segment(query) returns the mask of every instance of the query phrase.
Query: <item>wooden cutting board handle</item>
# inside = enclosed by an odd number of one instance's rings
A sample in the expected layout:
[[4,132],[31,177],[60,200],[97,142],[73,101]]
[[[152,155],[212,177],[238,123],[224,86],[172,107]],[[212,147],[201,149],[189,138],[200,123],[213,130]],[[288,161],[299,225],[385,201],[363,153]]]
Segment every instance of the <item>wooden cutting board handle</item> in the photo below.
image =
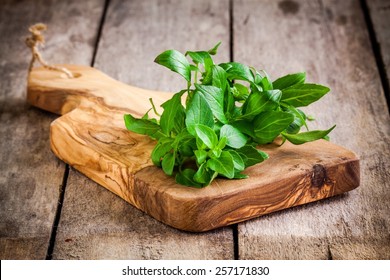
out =
[[27,98],[28,102],[34,106],[56,114],[63,115],[80,106],[84,107],[93,106],[98,103],[109,108],[117,109],[130,112],[135,116],[141,117],[145,112],[151,108],[149,98],[153,98],[154,105],[158,106],[171,97],[172,93],[166,93],[143,89],[127,85],[111,78],[100,71],[88,66],[74,65],[57,65],[66,68],[74,74],[75,78],[69,78],[63,73],[51,70],[41,67],[32,69],[30,73],[28,83]]

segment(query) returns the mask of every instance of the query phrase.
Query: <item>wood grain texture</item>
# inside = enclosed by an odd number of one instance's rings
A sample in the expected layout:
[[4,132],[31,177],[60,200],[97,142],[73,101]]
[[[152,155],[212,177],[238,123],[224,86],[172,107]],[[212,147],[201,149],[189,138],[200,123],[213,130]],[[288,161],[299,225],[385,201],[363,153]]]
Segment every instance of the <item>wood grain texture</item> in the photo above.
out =
[[[70,170],[68,185],[53,258],[90,259],[88,258],[106,259],[232,259],[234,255],[232,229],[226,228],[201,234],[190,234],[170,228],[138,210],[90,180],[85,178],[76,171]],[[228,1],[110,1],[106,19],[98,49],[95,66],[117,80],[136,86],[163,91],[174,91],[184,86],[183,81],[162,67],[153,63],[155,56],[163,50],[169,48],[176,48],[183,51],[192,48],[206,49],[218,41],[224,42],[219,51],[221,60],[229,60],[229,36]],[[113,209],[102,207],[107,204],[119,205]],[[90,208],[88,200],[96,201]]]
[[336,129],[331,133],[332,142],[345,146],[356,152],[361,160],[361,187],[343,196],[277,213],[243,223],[239,225],[239,257],[245,259],[390,259],[390,206],[388,202],[390,198],[389,184],[390,132],[388,110],[381,85],[359,1],[265,1],[234,1],[234,59],[266,70],[274,78],[291,72],[306,71],[309,81],[329,85],[332,91],[317,104],[311,105],[306,111],[314,115],[318,120],[311,128],[325,128],[337,123]]
[[[88,64],[92,57],[93,45],[103,1],[69,1],[65,2],[57,1],[0,1],[0,35],[2,39],[0,43],[0,72],[1,76],[0,97],[0,253],[0,259],[44,259],[47,253],[52,226],[57,206],[60,186],[63,178],[64,166],[47,148],[49,144],[49,126],[54,116],[27,105],[25,99],[27,72],[30,57],[30,53],[23,41],[27,33],[28,26],[41,21],[49,25],[47,35],[56,39],[47,41],[44,56],[48,61],[81,63]],[[53,37],[53,33],[61,35]]]
[[269,155],[271,159],[246,171],[250,178],[245,180],[216,180],[211,186],[201,189],[184,187],[175,183],[174,178],[165,175],[162,170],[153,166],[150,155],[155,143],[146,136],[140,135],[127,131],[124,125],[123,116],[127,111],[120,106],[129,103],[129,110],[137,116],[142,116],[149,107],[149,97],[156,99],[156,105],[162,104],[167,94],[138,89],[118,82],[90,67],[63,65],[73,73],[78,73],[79,77],[74,79],[64,78],[62,74],[42,68],[34,69],[30,74],[28,86],[28,100],[34,105],[52,112],[66,112],[63,116],[54,121],[51,126],[51,148],[57,156],[98,183],[158,220],[179,229],[190,231],[205,231],[242,221],[261,215],[325,198],[351,190],[359,185],[359,162],[354,153],[326,141],[319,141],[297,146],[286,144],[279,148],[276,144],[262,147]]
[[[379,47],[379,50],[383,64],[384,70],[386,74],[387,84],[383,85],[389,87],[390,75],[390,0],[370,0],[366,1],[369,9],[370,17],[372,21],[376,39]],[[389,95],[390,88],[385,89]],[[387,96],[388,100],[390,99],[390,96]],[[382,67],[382,65],[379,66]]]

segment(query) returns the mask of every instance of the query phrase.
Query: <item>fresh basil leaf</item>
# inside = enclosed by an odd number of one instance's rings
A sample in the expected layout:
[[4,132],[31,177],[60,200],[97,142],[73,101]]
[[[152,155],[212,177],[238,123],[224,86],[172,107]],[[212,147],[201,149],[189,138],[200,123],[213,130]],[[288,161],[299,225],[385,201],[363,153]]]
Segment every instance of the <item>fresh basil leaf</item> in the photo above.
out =
[[212,176],[208,170],[207,171],[206,163],[204,163],[200,165],[197,172],[195,173],[193,178],[196,182],[207,185],[210,183]]
[[233,87],[232,86],[231,91],[235,99],[235,100],[240,101],[245,101],[249,96],[249,92],[248,88],[241,84],[235,83]]
[[213,129],[210,128],[204,125],[196,125],[195,128],[196,135],[199,139],[203,140],[202,141],[208,148],[213,149],[218,143],[218,138]]
[[305,125],[307,129],[306,122],[306,115],[300,110],[292,106],[289,106],[287,112],[292,113],[294,116],[294,121],[290,124],[286,130],[287,133],[291,134],[295,134],[299,132],[301,128],[301,127]]
[[248,121],[240,120],[232,123],[232,126],[239,130],[243,133],[247,135],[252,138],[256,138],[255,133],[254,135],[253,123]]
[[157,166],[161,166],[161,161],[164,156],[169,152],[172,150],[172,139],[165,137],[159,140],[157,144],[154,148],[151,155],[152,162]]
[[234,177],[232,178],[237,179],[247,179],[249,176],[245,174],[240,173],[239,171],[235,171]]
[[224,109],[225,115],[228,120],[231,120],[235,118],[237,114],[237,111],[236,102],[232,93],[231,94],[231,90],[230,86],[227,86],[224,95]]
[[170,176],[172,175],[175,163],[175,153],[168,153],[163,157],[162,164],[162,168],[165,173],[166,174]]
[[219,158],[212,158],[207,161],[207,167],[224,176],[228,178],[233,178],[234,176],[234,167],[233,158],[230,153],[226,151],[222,151],[222,152]]
[[194,153],[196,157],[196,160],[198,164],[201,164],[206,160],[207,156],[207,151],[203,150],[195,150]]
[[205,72],[210,71],[210,67],[215,64],[214,63],[209,53],[205,51],[189,51],[184,55],[189,55],[194,62],[194,63],[199,64],[203,64],[205,68]]
[[208,53],[212,55],[216,55],[217,53],[217,51],[219,47],[221,44],[221,42],[218,42],[212,49],[208,50]]
[[138,119],[129,114],[125,114],[124,117],[125,124],[127,129],[133,132],[140,134],[147,135],[153,138],[156,138],[156,133],[161,129],[159,125],[149,120],[145,119]]
[[252,74],[254,78],[254,84],[258,85],[259,87],[263,89],[263,91],[272,90],[273,90],[273,85],[267,73],[263,70],[261,70],[262,74],[261,74],[252,67],[251,68]]
[[224,96],[223,91],[219,88],[212,86],[207,86],[203,85],[195,84],[195,86],[197,90],[195,94],[198,93],[202,95],[209,105],[212,111],[214,116],[221,122],[223,123],[227,123],[227,120],[224,114]]
[[227,78],[232,81],[233,80],[242,80],[254,83],[254,79],[249,67],[243,64],[235,62],[231,62],[227,63],[222,63],[218,65],[223,68],[227,73]]
[[189,83],[191,80],[191,70],[189,62],[183,54],[175,50],[167,50],[156,57],[154,61],[155,62],[161,65],[166,67],[172,71],[177,73],[184,77]]
[[279,104],[282,94],[281,90],[269,90],[271,91],[258,92],[260,91],[255,91],[251,93],[246,101],[243,106],[243,113],[242,118],[246,119],[251,120],[260,113],[264,111],[270,111],[275,109]]
[[209,53],[205,51],[187,51],[185,55],[189,55],[191,58],[195,63],[199,63],[203,64],[205,63],[205,59],[211,59],[211,57]]
[[197,66],[190,64],[190,70],[193,71],[200,72],[200,70]]
[[227,79],[225,70],[221,67],[216,65],[214,65],[211,67],[212,77],[212,86],[216,87],[222,90],[222,92],[224,92],[227,86]]
[[160,125],[162,130],[164,134],[169,135],[172,130],[178,133],[184,128],[185,124],[185,111],[183,106],[181,103],[181,97],[184,92],[177,93],[170,99],[161,105],[164,109],[160,119]]
[[194,139],[194,136],[190,134],[186,128],[182,129],[179,134],[175,137],[173,142],[172,145],[175,149],[177,148],[184,143],[193,139]]
[[321,85],[313,84],[299,84],[290,87],[282,91],[282,95],[281,102],[286,103],[295,107],[301,107],[306,106],[318,100],[322,97],[329,92],[329,88]]
[[254,131],[256,138],[256,142],[260,144],[264,144],[272,142],[280,133],[288,127],[288,125],[294,121],[294,116],[290,113],[279,111],[267,111],[269,112],[264,112],[260,114],[255,118],[254,123]]
[[223,149],[224,149],[227,143],[227,140],[229,140],[225,137],[221,135],[220,134],[220,139],[216,147],[222,150]]
[[266,153],[261,151],[250,145],[247,145],[237,150],[238,153],[244,161],[245,165],[245,168],[260,163],[269,158],[269,157]]
[[245,168],[245,163],[241,156],[236,152],[237,151],[232,150],[227,151],[229,152],[233,159],[234,169],[237,171],[243,171]]
[[181,172],[177,173],[176,177],[175,178],[177,183],[187,186],[196,187],[200,188],[203,186],[202,184],[197,182],[194,180],[194,176],[196,172],[195,170],[188,168],[186,169],[185,169]]
[[291,74],[287,75],[280,78],[279,78],[272,83],[274,88],[282,90],[295,85],[302,84],[305,82],[306,77],[306,73],[304,72],[300,73]]
[[314,130],[312,131],[304,132],[297,134],[290,134],[283,132],[282,133],[283,136],[290,142],[296,145],[299,145],[304,143],[313,141],[324,138],[325,137],[335,128],[335,124],[334,126],[327,130]]
[[223,150],[218,147],[214,147],[210,152],[209,154],[211,158],[219,158],[221,155],[222,151]]
[[220,137],[224,137],[228,138],[226,144],[231,147],[234,148],[238,149],[242,147],[246,144],[247,140],[247,137],[238,129],[230,125],[226,124],[221,128],[220,133]]
[[195,135],[195,126],[201,124],[209,127],[213,127],[214,123],[213,114],[207,102],[203,96],[199,94],[195,93],[187,108],[185,123],[189,132],[193,135]]

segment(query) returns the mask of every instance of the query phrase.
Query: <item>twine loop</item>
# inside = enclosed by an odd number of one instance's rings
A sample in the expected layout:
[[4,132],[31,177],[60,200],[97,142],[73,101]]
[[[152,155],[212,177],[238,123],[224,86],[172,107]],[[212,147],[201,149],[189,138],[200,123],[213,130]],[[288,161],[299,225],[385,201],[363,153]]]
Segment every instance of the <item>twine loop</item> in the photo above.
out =
[[31,34],[30,36],[26,38],[25,42],[27,47],[31,48],[32,56],[29,67],[29,73],[32,69],[36,60],[45,68],[51,70],[62,72],[69,78],[74,78],[74,76],[71,71],[70,71],[64,67],[60,67],[53,65],[48,64],[43,58],[38,48],[40,46],[44,47],[45,40],[43,35],[43,31],[47,30],[47,26],[42,23],[38,23],[31,26],[30,25],[29,30]]

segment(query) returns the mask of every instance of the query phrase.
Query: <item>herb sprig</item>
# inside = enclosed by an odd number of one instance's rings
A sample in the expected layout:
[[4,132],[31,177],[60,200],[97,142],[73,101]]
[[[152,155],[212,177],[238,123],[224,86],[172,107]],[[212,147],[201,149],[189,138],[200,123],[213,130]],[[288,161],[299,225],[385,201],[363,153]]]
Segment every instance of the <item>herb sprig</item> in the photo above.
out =
[[[309,131],[306,123],[313,118],[306,115],[299,107],[304,107],[318,100],[329,92],[329,88],[316,84],[305,83],[306,73],[298,73],[287,75],[272,82],[266,72],[235,62],[215,64],[212,58],[217,52],[219,43],[208,51],[187,51],[185,55],[175,50],[167,50],[156,57],[155,62],[181,75],[187,82],[187,87],[173,95],[171,99],[162,104],[163,112],[159,115],[152,101],[152,109],[161,119],[150,118],[147,112],[142,118],[136,118],[127,113],[124,117],[127,130],[146,135],[158,141],[150,156],[154,164],[162,168],[167,175],[175,175],[176,182],[187,186],[202,187],[209,185],[218,175],[231,179],[240,179],[249,177],[242,173],[246,168],[266,160],[269,155],[257,149],[257,144],[266,144],[274,141],[280,135],[283,141],[288,141],[297,145],[324,138],[334,129]],[[302,127],[306,128],[307,132],[300,132]],[[184,105],[181,99],[186,94]],[[192,59],[191,64],[186,57]]]

